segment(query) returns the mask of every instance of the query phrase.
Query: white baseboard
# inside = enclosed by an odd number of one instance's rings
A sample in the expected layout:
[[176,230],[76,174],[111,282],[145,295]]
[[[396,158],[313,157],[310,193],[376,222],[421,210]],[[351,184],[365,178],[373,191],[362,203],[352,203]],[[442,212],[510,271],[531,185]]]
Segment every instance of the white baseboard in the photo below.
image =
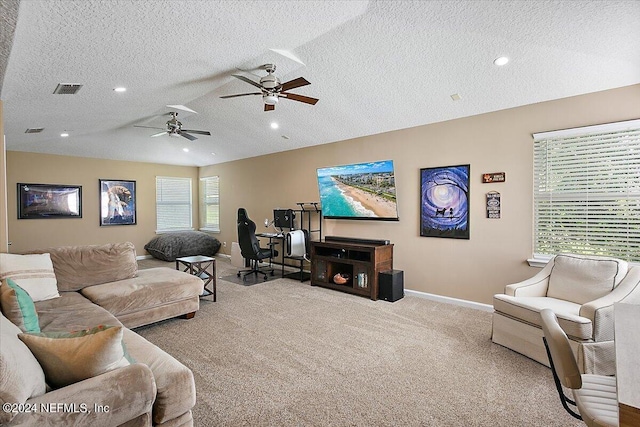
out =
[[428,293],[406,289],[404,289],[405,294],[440,302],[462,306],[488,312],[493,312],[494,310],[492,305],[480,303],[472,301],[466,300],[443,296],[435,294]]

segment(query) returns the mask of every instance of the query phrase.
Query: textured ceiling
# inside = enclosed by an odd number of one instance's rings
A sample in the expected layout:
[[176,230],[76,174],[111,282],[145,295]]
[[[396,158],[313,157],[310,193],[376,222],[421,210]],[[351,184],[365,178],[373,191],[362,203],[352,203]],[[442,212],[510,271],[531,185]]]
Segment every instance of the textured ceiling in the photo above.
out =
[[[463,117],[527,104],[640,83],[640,1],[146,1],[50,0],[14,2],[2,0],[4,15],[19,7],[12,47],[10,37],[0,37],[0,65],[7,64],[2,87],[7,150],[13,150],[160,163],[201,166]],[[253,92],[255,88],[231,76],[242,68],[251,79],[265,74],[258,66],[274,62],[282,82],[302,76],[312,84],[290,91],[321,99],[315,106],[282,99],[273,112],[264,112],[260,96],[220,99],[220,95]],[[133,124],[163,127],[167,104],[184,104],[200,114],[179,114],[185,128],[211,131],[212,136],[201,136],[194,142],[165,135],[151,139],[154,129],[134,128]],[[75,83],[84,85],[76,95],[53,95],[57,83]],[[305,66],[269,49],[285,49],[299,58]],[[492,61],[503,54],[511,59],[505,67],[496,67]],[[44,127],[41,134],[24,134],[27,128]],[[125,94],[112,91],[116,86],[127,86]],[[281,125],[276,131],[269,127],[273,120]],[[462,97],[456,102],[450,96],[457,93]],[[70,132],[66,139],[58,136],[64,131]]]

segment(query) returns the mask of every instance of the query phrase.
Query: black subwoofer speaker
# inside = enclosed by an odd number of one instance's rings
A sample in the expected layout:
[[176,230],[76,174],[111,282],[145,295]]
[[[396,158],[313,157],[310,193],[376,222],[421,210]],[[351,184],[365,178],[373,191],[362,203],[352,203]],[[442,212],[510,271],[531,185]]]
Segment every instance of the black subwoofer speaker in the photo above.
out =
[[383,271],[379,273],[379,294],[378,298],[387,301],[394,302],[404,297],[403,276],[403,270],[389,270],[387,271]]

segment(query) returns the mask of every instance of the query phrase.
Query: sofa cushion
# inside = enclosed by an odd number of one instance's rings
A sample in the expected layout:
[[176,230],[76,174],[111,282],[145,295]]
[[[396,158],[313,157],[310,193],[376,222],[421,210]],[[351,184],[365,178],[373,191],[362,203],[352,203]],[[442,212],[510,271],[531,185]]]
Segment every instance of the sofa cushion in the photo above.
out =
[[[21,332],[19,328],[0,313],[0,405],[7,403],[25,403],[27,399],[44,394],[46,390],[45,378],[43,370],[34,356],[26,345],[17,338]],[[13,418],[15,414],[0,410],[0,426]]]
[[0,280],[8,278],[12,279],[22,288],[29,293],[34,302],[59,297],[56,278],[50,255],[47,253],[23,255],[0,253]]
[[11,279],[2,280],[0,287],[0,306],[4,315],[24,332],[29,332],[40,333],[38,317],[34,303],[28,293],[19,286]]
[[140,270],[137,277],[130,279],[88,287],[81,291],[84,296],[94,303],[104,308],[114,315],[119,317],[131,313],[148,310],[152,307],[160,307],[203,294],[204,282],[199,278],[180,271],[164,267],[153,268]]
[[217,239],[206,233],[198,231],[189,231],[185,232],[175,232],[163,234],[156,237],[147,243],[144,247],[153,257],[166,261],[174,261],[179,257],[193,256],[197,255],[212,256],[217,253],[221,245]]
[[129,362],[125,356],[122,341],[122,326],[99,326],[91,329],[68,333],[54,332],[35,334],[19,334],[18,336],[30,349],[42,366],[48,384],[55,388],[63,387],[104,373],[117,368],[129,365]]
[[60,298],[35,303],[39,318],[40,327],[43,332],[62,331],[64,332],[78,330],[87,329],[100,324],[121,326],[121,322],[112,314],[103,308],[98,306],[87,299],[77,292],[60,292]]
[[544,308],[552,309],[558,318],[558,322],[567,335],[579,340],[588,340],[592,338],[593,331],[592,330],[593,326],[591,320],[579,315],[580,305],[569,301],[547,297],[515,297],[503,294],[495,294],[493,300],[494,310],[507,316],[518,320],[541,328],[541,324],[540,311]]
[[626,275],[628,268],[628,263],[619,259],[591,256],[571,255],[561,254],[554,257],[554,265],[550,275],[547,296],[580,304],[584,304],[597,299],[611,292]]
[[71,246],[54,248],[42,249],[33,252],[46,252],[50,253],[58,283],[58,290],[63,291],[78,291],[85,287],[134,277],[137,273],[137,264],[135,248],[133,244],[129,242],[100,245]]

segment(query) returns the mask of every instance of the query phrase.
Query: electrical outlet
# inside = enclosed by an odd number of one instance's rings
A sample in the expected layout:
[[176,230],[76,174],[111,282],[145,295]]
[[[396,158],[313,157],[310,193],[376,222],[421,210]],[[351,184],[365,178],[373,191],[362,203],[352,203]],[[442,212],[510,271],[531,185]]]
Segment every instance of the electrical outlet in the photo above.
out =
[[227,245],[226,241],[224,242],[223,243],[223,247],[225,247],[225,249]]

